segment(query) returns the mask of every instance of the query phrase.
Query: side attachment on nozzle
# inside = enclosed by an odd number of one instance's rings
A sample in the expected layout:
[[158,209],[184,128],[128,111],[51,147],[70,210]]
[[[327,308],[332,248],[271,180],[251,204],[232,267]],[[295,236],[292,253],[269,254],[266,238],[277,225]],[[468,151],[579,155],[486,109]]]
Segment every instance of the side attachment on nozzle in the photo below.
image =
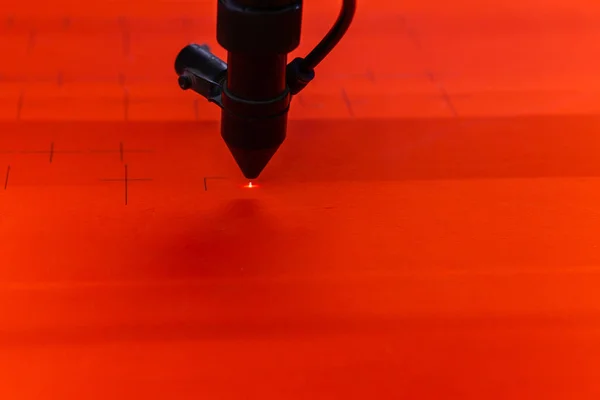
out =
[[182,90],[192,90],[218,106],[223,108],[221,97],[223,86],[222,86],[227,74],[227,64],[222,60],[211,52],[208,45],[190,44],[181,50],[175,61],[175,71],[179,75],[178,82]]

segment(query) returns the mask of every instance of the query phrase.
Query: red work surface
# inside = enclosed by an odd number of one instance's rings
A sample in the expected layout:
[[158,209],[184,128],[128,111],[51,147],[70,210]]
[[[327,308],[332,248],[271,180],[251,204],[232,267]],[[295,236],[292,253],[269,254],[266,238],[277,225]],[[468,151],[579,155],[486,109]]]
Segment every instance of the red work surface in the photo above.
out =
[[[0,399],[37,399],[600,399],[600,117],[600,14],[591,1],[546,1],[460,2],[367,0],[360,2],[355,23],[347,37],[319,69],[316,81],[294,101],[288,140],[252,190],[247,188],[219,135],[216,108],[176,87],[173,56],[190,41],[214,43],[215,1],[73,2],[3,3],[0,27],[0,286]],[[308,1],[301,54],[315,44],[335,18],[338,1]]]

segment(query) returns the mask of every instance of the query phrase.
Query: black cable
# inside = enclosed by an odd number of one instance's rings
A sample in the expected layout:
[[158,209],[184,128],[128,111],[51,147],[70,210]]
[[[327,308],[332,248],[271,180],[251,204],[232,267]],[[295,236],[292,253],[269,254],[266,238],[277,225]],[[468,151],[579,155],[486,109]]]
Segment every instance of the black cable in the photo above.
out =
[[343,0],[343,3],[341,11],[334,25],[321,41],[302,61],[302,69],[306,71],[311,71],[328,55],[339,42],[345,34],[350,26],[354,17],[356,10],[356,0]]

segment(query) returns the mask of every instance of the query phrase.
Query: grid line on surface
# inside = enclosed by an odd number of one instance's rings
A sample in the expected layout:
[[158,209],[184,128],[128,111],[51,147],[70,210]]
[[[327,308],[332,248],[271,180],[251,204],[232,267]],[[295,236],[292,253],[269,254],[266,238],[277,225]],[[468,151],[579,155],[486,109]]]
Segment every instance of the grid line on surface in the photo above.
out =
[[[533,17],[520,22],[505,16],[489,20],[485,30],[478,24],[470,26],[459,18],[448,20],[399,13],[370,13],[359,15],[348,36],[319,68],[317,78],[295,102],[290,115],[292,119],[386,118],[419,118],[469,116],[504,116],[524,114],[600,113],[600,81],[594,78],[600,65],[584,49],[600,37],[598,29],[579,29],[567,18],[556,17],[556,24],[542,24]],[[199,18],[165,17],[139,18],[130,16],[90,18],[63,16],[59,18],[28,18],[6,17],[0,23],[0,51],[6,58],[0,68],[0,120],[113,120],[212,121],[218,119],[218,113],[199,99],[181,92],[176,85],[172,62],[178,49],[190,41],[214,40],[214,19],[212,15]],[[298,53],[303,53],[315,43],[331,22],[330,17],[319,14],[307,18],[304,41]],[[565,32],[559,44],[550,38],[551,27]],[[560,59],[560,48],[572,50],[563,65],[552,60]],[[105,93],[98,89],[86,92],[89,86],[105,86]],[[469,29],[481,30],[481,35],[468,35]],[[514,45],[515,32],[519,33],[519,46]],[[223,51],[216,47],[215,51],[223,58]],[[504,31],[508,38],[500,40]]]
[[[195,18],[143,19],[121,16],[114,18],[91,19],[71,17],[48,19],[5,19],[0,34],[0,49],[13,56],[11,65],[0,66],[0,86],[10,87],[11,91],[5,91],[4,100],[15,113],[6,112],[0,116],[1,120],[142,120],[146,119],[177,120],[217,120],[218,113],[209,110],[201,99],[187,100],[189,96],[181,92],[176,84],[172,63],[176,51],[185,45],[191,37],[214,39],[214,17]],[[353,33],[319,69],[317,79],[303,94],[303,100],[291,113],[290,118],[346,118],[379,116],[392,117],[402,112],[402,106],[379,108],[379,91],[395,81],[408,88],[404,101],[413,102],[412,97],[417,95],[422,114],[436,113],[430,103],[441,102],[420,66],[398,66],[380,69],[392,60],[383,60],[384,54],[368,48],[368,43],[389,42],[389,35],[403,37],[405,33],[397,15],[379,14],[364,20],[358,19],[353,26]],[[311,17],[305,28],[305,44],[297,52],[305,52],[331,23],[330,17]],[[8,42],[27,36],[27,51],[23,53]],[[87,85],[106,85],[107,92],[83,93]],[[347,63],[355,46],[365,55]],[[411,44],[406,40],[403,51],[410,51]],[[41,72],[37,67],[43,59],[46,65]],[[119,88],[120,94],[108,91],[109,87]],[[66,93],[77,88],[79,92],[77,96]],[[223,50],[216,47],[217,55],[224,56]],[[4,37],[6,49],[1,48]],[[20,94],[10,96],[12,91]]]

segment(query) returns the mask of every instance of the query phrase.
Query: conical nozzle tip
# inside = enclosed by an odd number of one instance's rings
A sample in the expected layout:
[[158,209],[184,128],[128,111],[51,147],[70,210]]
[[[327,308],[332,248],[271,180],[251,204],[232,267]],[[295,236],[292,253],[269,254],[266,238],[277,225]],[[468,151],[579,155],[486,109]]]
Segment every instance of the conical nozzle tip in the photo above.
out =
[[258,178],[258,177],[267,165],[273,156],[277,152],[278,147],[266,149],[244,149],[229,147],[230,151],[235,160],[242,172],[245,178],[249,179],[249,180]]

